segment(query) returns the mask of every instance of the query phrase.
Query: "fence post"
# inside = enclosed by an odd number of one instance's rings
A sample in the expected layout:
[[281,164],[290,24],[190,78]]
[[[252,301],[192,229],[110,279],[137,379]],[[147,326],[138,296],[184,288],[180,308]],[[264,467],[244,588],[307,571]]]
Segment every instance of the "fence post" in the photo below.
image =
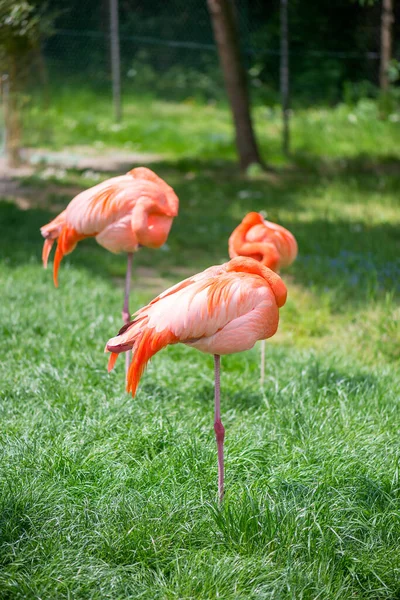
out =
[[113,97],[115,119],[118,123],[122,117],[121,94],[120,56],[119,32],[118,11],[118,0],[110,0],[110,35],[112,81]]
[[379,79],[381,91],[385,92],[388,90],[390,83],[388,70],[389,68],[392,55],[392,26],[394,21],[393,0],[383,0],[381,19],[381,51],[380,66]]
[[290,150],[289,109],[289,55],[288,32],[288,0],[281,0],[280,3],[281,48],[280,55],[280,85],[282,109],[283,129],[283,134],[282,143],[283,153],[287,156]]
[[7,119],[9,88],[8,76],[6,73],[0,76],[0,89],[1,107],[3,127],[2,137],[1,141],[0,150],[0,156],[6,155],[7,151]]

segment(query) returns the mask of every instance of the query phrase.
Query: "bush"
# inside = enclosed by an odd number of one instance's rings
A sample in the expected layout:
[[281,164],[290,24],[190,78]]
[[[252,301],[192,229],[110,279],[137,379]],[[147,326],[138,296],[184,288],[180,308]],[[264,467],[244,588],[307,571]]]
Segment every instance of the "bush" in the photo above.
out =
[[379,89],[373,84],[367,80],[360,81],[346,81],[343,86],[343,100],[347,105],[351,107],[357,104],[361,99],[368,98],[376,99],[379,94]]

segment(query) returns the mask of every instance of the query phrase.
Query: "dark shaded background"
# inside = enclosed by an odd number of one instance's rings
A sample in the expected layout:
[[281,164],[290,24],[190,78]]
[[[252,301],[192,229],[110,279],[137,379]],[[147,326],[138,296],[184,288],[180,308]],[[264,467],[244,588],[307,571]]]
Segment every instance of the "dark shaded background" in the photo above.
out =
[[[122,76],[123,86],[163,93],[163,97],[184,98],[193,94],[208,99],[223,97],[224,93],[205,0],[119,0]],[[307,2],[303,0],[290,0],[289,5],[290,53],[292,98],[295,104],[334,103],[342,99],[355,101],[360,97],[376,95],[378,79],[381,2],[364,6],[350,0]],[[108,84],[110,78],[109,51],[109,0],[71,0],[66,8],[64,0],[51,0],[48,10],[58,13],[55,25],[55,34],[45,43],[44,51],[52,78],[74,77],[101,86]],[[265,102],[277,102],[279,94],[279,1],[251,0],[236,0],[237,14],[246,63],[254,96]],[[396,5],[393,32],[395,58],[399,56],[398,36],[400,24],[400,7]]]

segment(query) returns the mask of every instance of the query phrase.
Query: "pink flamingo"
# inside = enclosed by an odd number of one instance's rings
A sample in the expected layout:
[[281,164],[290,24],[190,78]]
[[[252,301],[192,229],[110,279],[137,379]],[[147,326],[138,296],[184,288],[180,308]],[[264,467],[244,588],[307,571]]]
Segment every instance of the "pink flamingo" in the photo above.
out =
[[[245,216],[240,224],[232,233],[229,239],[229,255],[231,259],[237,256],[247,256],[259,261],[265,266],[278,273],[281,268],[289,266],[295,259],[297,255],[298,249],[297,243],[295,238],[290,231],[279,225],[269,221],[265,220],[261,213],[251,212]],[[265,341],[261,341],[261,384],[264,384],[265,370]]]
[[[53,267],[54,284],[58,288],[58,270],[63,256],[73,251],[79,241],[88,237],[95,237],[98,243],[113,253],[126,252],[128,256],[125,284],[125,292],[122,316],[125,324],[130,320],[129,301],[132,258],[135,251],[141,246],[158,248],[166,242],[174,217],[178,215],[179,201],[174,191],[167,183],[148,168],[138,167],[121,176],[111,178],[78,194],[61,214],[49,223],[41,228],[42,235],[45,239],[42,256],[45,269],[53,244],[57,239],[57,246]],[[127,368],[129,365],[129,355],[127,355]]]
[[283,267],[287,267],[294,261],[297,255],[298,249],[296,240],[290,231],[279,225],[269,221],[265,220],[261,213],[251,212],[245,216],[240,224],[232,233],[229,239],[229,255],[231,259],[237,256],[247,256],[259,261],[265,266],[277,272]]
[[133,321],[122,328],[117,336],[107,342],[105,351],[111,352],[108,368],[110,372],[119,354],[133,349],[133,355],[127,378],[127,390],[134,396],[146,365],[150,358],[167,345],[180,342],[214,356],[215,370],[215,417],[214,424],[218,453],[218,487],[220,501],[224,492],[224,465],[223,446],[225,430],[221,421],[220,402],[220,356],[251,349],[257,341],[273,336],[277,330],[279,318],[279,308],[285,304],[287,293],[286,287],[278,275],[258,262],[250,258],[238,257],[220,266],[214,266],[168,289],[135,313]]

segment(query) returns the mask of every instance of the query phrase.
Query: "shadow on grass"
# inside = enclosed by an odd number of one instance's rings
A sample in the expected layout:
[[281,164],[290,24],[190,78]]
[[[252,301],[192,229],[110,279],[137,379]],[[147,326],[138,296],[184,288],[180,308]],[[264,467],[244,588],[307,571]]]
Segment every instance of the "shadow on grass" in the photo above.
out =
[[[390,175],[382,181],[373,173],[360,173],[361,165],[366,165],[367,158],[357,157],[352,161],[346,160],[347,167],[338,172],[321,177],[310,170],[294,172],[282,170],[279,174],[269,174],[250,180],[241,177],[234,165],[226,161],[206,163],[198,160],[185,160],[154,165],[154,169],[174,186],[181,200],[180,213],[174,224],[166,247],[157,251],[143,249],[135,257],[135,265],[152,267],[168,274],[177,267],[184,267],[195,272],[228,258],[227,245],[228,237],[246,211],[268,209],[268,218],[281,222],[293,231],[298,241],[299,257],[289,272],[300,285],[311,286],[319,292],[339,290],[347,302],[363,302],[370,298],[371,291],[400,289],[400,242],[399,227],[388,222],[368,225],[341,216],[340,205],[331,210],[329,193],[319,202],[324,204],[310,209],[309,204],[317,196],[316,189],[331,184],[337,187],[335,195],[339,203],[343,194],[355,192],[357,205],[371,201],[373,210],[379,211],[378,198],[382,191],[397,193],[400,178]],[[42,242],[39,227],[55,216],[48,210],[35,208],[21,210],[11,202],[0,202],[0,257],[12,265],[30,261],[40,261]],[[72,255],[65,259],[75,265],[84,267],[99,277],[123,277],[125,272],[125,258],[108,253],[93,240],[85,240]],[[393,157],[386,157],[378,165],[400,165]],[[349,169],[357,169],[357,173],[349,179]],[[350,204],[352,199],[343,198],[343,206]],[[60,196],[65,197],[65,188],[60,187]],[[50,199],[54,202],[54,183]],[[302,218],[305,211],[309,211],[307,219]],[[279,217],[283,209],[285,218]]]
[[[292,173],[297,170],[297,175],[308,177],[312,175],[341,175],[346,176],[350,174],[357,175],[375,173],[400,175],[400,160],[398,156],[392,155],[373,156],[367,153],[362,153],[349,157],[321,157],[320,155],[298,150],[291,154],[288,165],[283,167],[268,167],[266,175],[281,174],[287,172]],[[175,170],[185,176],[189,172],[214,177],[218,174],[222,179],[226,176],[237,181],[246,181],[246,179],[232,160],[222,158],[218,159],[207,157],[203,159],[191,156],[170,161],[163,159],[159,161],[152,160],[150,167],[156,171]],[[107,172],[114,175],[141,165],[135,162],[124,162],[111,169],[107,169]],[[87,169],[75,169],[71,170],[80,173]]]
[[[277,382],[268,380],[268,374],[275,371],[275,362],[279,363],[279,355],[275,356],[270,351],[267,369],[267,379],[261,391],[258,381],[258,374],[254,379],[252,387],[248,388],[248,383],[244,382],[242,388],[239,381],[235,381],[235,387],[227,390],[224,396],[224,408],[242,411],[269,406],[274,407],[293,406],[294,397],[302,398],[302,402],[308,405],[319,406],[321,390],[333,399],[341,395],[347,398],[356,395],[370,396],[374,390],[380,387],[382,380],[371,374],[343,370],[324,365],[317,361],[310,361],[307,357],[307,363],[301,366],[302,380],[296,380],[295,392],[290,384],[293,380],[293,373],[287,373],[287,379],[281,375],[279,388],[275,387]],[[208,398],[212,398],[213,388],[209,387]],[[296,420],[300,420],[300,412],[298,412]]]
[[361,153],[352,157],[336,158],[324,158],[318,155],[299,151],[292,156],[293,164],[298,168],[320,174],[339,174],[344,175],[355,174],[355,175],[376,173],[374,174],[400,175],[400,161],[399,157],[394,155],[372,156],[366,153]]
[[28,539],[33,526],[33,507],[28,503],[11,497],[2,499],[2,505],[0,509],[0,522],[2,525],[0,528],[0,564],[4,567],[14,561],[15,557],[15,547],[21,548]]

